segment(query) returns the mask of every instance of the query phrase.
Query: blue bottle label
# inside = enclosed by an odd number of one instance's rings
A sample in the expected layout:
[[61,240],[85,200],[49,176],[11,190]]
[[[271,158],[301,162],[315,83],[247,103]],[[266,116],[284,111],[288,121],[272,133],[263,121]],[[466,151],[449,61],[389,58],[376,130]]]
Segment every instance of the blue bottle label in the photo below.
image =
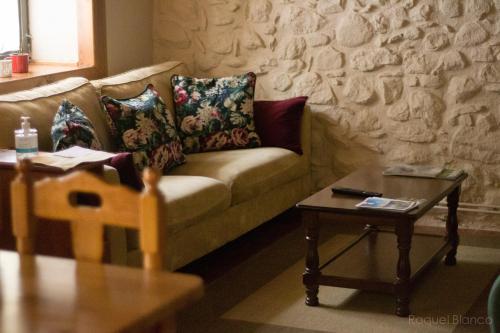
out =
[[38,149],[35,147],[31,148],[16,148],[16,153],[23,153],[21,154],[28,153],[37,153]]

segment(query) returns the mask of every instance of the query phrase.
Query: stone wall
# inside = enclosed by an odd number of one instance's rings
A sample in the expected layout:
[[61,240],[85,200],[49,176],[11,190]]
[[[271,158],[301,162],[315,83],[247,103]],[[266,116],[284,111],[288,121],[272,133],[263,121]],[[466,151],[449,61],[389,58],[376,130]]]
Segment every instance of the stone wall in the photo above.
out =
[[317,186],[324,186],[360,165],[399,162],[447,165],[465,169],[471,174],[464,189],[464,201],[500,203],[500,95],[500,0],[484,0],[159,0],[154,1],[154,61],[173,59],[186,61],[194,74],[200,76],[220,76],[251,70],[258,74],[257,99],[277,99],[306,94],[314,114],[313,131],[313,176]]

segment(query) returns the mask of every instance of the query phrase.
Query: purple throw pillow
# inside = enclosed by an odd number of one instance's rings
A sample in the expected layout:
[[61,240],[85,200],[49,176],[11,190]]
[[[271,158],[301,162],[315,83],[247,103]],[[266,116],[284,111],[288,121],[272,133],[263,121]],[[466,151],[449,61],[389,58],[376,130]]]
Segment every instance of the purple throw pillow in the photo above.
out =
[[288,149],[302,155],[301,140],[300,134],[301,130],[301,120],[304,107],[308,97],[302,96],[279,101],[254,101],[254,115],[256,130],[262,142],[262,146],[277,147]]
[[119,175],[120,183],[138,191],[142,190],[144,186],[141,178],[138,172],[135,167],[132,153],[125,152],[123,153],[119,153],[115,156],[111,158],[107,164],[116,169]]

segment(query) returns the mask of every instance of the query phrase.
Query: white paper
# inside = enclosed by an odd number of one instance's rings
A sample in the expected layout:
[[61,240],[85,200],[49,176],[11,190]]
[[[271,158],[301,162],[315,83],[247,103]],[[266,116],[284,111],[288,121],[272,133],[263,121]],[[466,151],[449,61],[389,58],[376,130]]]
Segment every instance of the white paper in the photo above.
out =
[[30,159],[35,163],[50,166],[66,170],[70,169],[80,164],[103,161],[115,156],[116,154],[88,149],[74,146],[68,149],[53,153],[40,153]]
[[77,146],[73,146],[73,147],[63,150],[55,152],[51,155],[70,158],[84,157],[87,156],[94,156],[98,155],[109,156],[106,158],[112,157],[116,154],[107,153],[107,152],[93,150]]

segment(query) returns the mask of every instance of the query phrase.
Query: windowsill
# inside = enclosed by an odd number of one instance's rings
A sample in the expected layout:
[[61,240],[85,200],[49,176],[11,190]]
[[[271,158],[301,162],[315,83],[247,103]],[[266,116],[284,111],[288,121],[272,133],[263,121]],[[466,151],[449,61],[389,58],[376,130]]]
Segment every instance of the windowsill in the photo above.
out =
[[63,73],[69,71],[75,70],[80,68],[79,66],[70,64],[66,65],[67,64],[45,64],[29,63],[29,73],[12,73],[12,77],[6,78],[0,78],[0,84],[7,82],[9,82],[28,79],[56,73]]
[[96,78],[97,67],[86,65],[81,66],[70,64],[58,64],[36,63],[29,63],[29,73],[13,73],[11,78],[0,78],[0,94],[4,94],[16,91],[28,89],[47,84],[69,77],[78,76],[82,76],[91,79]]

